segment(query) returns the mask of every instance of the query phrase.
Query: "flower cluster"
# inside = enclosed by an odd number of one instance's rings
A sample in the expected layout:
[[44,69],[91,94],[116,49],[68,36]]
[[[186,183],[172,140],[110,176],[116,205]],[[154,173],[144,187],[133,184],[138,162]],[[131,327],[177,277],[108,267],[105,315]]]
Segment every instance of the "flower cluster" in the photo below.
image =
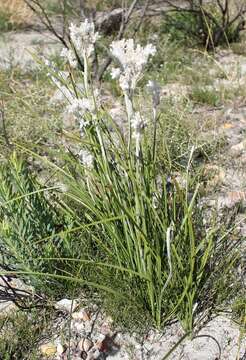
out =
[[95,27],[94,23],[89,21],[87,19],[78,26],[73,24],[71,24],[69,28],[71,41],[74,49],[70,49],[64,48],[61,53],[61,56],[65,58],[69,63],[71,67],[76,67],[77,63],[76,52],[79,56],[81,55],[87,58],[93,53],[95,42],[98,40],[99,36],[98,32],[95,32]]
[[116,68],[112,69],[111,74],[112,78],[119,78],[119,83],[123,91],[133,91],[141,75],[142,71],[148,60],[150,56],[154,55],[157,49],[151,44],[149,44],[144,47],[138,44],[136,46],[133,39],[123,39],[121,40],[112,42],[110,49],[113,56],[118,60],[120,64],[120,68]]
[[73,114],[75,118],[76,118],[80,125],[80,132],[81,136],[83,136],[85,131],[85,129],[90,123],[89,119],[85,115],[94,113],[95,107],[92,99],[84,98],[80,99],[74,98],[71,102],[66,108],[66,111],[71,114]]
[[[93,52],[95,43],[99,37],[95,29],[94,23],[87,19],[78,26],[73,24],[69,28],[70,32],[71,48],[64,48],[60,55],[67,60],[71,67],[76,67],[79,59],[83,58],[84,65],[83,80],[82,85],[74,83],[70,73],[62,72],[57,71],[47,64],[51,68],[50,74],[53,81],[56,84],[66,101],[66,112],[73,115],[79,124],[81,137],[85,135],[87,127],[94,125],[98,131],[97,116],[97,106],[100,106],[100,100],[99,93],[90,86],[90,80],[88,74],[87,60]],[[135,140],[136,157],[139,159],[141,148],[141,139],[146,123],[139,112],[135,112],[132,99],[132,95],[141,76],[144,67],[148,61],[149,57],[155,55],[156,49],[151,43],[143,47],[135,43],[133,39],[123,39],[118,41],[113,41],[110,47],[111,54],[117,61],[119,66],[112,69],[111,74],[113,78],[119,79],[120,86],[123,91],[126,106],[129,128],[128,148],[131,149],[131,137]],[[79,155],[81,162],[88,168],[93,167],[94,160],[92,154],[86,150],[82,150]],[[154,106],[157,106],[160,99],[160,88],[153,82],[149,82],[148,87],[152,94]],[[73,85],[69,84],[69,75]],[[60,75],[55,78],[54,73]]]
[[80,99],[74,98],[72,102],[67,106],[67,111],[68,113],[72,113],[75,117],[79,118],[84,117],[84,116],[86,113],[87,112],[91,113],[94,112],[94,104],[92,100],[93,99],[84,98]]
[[[75,117],[78,122],[80,126],[80,132],[81,136],[84,136],[86,127],[88,127],[91,123],[92,120],[96,121],[97,117],[96,115],[97,109],[97,108],[101,103],[101,99],[100,94],[98,90],[95,90],[93,94],[87,94],[87,97],[82,97],[78,98],[74,95],[72,101],[70,97],[70,99],[66,108],[66,112],[71,114]],[[85,94],[82,91],[83,95]]]
[[[100,106],[101,100],[100,94],[97,89],[92,92],[86,93],[84,85],[80,83],[70,86],[68,81],[69,73],[64,71],[58,71],[52,62],[45,60],[45,65],[50,69],[48,75],[59,91],[59,98],[66,104],[65,113],[72,114],[75,118],[79,124],[80,128],[80,133],[82,137],[85,133],[85,129],[91,124],[91,120],[96,118],[97,107]],[[56,76],[52,75],[56,73]]]
[[67,48],[63,48],[61,52],[61,57],[63,58],[69,63],[72,68],[76,68],[77,66],[77,59],[75,54],[73,50]]

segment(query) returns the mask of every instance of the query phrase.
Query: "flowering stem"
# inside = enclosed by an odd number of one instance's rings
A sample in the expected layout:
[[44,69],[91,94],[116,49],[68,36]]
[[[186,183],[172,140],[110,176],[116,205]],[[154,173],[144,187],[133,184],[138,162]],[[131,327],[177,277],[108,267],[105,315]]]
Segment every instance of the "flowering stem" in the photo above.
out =
[[75,81],[74,79],[72,70],[70,64],[69,66],[69,74],[70,78],[73,88],[74,92],[76,96],[76,98],[80,98],[78,96],[78,94]]
[[88,63],[86,54],[85,51],[83,55],[84,63],[84,85],[87,98],[89,96],[89,92],[88,77]]
[[124,96],[126,107],[127,114],[128,120],[128,132],[129,130],[128,139],[128,150],[130,154],[131,143],[132,131],[131,127],[131,123],[133,112],[133,106],[132,101],[128,92],[126,91],[124,91]]
[[136,139],[136,154],[137,164],[139,164],[140,150],[140,137],[139,135]]
[[154,129],[153,146],[153,162],[155,165],[156,157],[156,145],[157,129],[157,119],[158,119],[157,115],[157,111],[155,107],[153,109],[153,115]]

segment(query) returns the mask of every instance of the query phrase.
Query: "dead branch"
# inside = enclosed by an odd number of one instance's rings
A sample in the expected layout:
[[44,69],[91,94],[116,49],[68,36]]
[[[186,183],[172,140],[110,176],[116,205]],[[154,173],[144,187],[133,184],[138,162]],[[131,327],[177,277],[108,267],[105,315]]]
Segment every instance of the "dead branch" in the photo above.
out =
[[24,289],[18,288],[12,285],[11,282],[12,278],[9,276],[0,275],[0,302],[10,302],[14,303],[17,307],[23,310],[25,310],[42,306],[44,306],[45,301],[44,297],[37,294],[33,294],[33,293]]
[[40,2],[39,0],[24,0],[24,1],[30,9],[34,12],[41,22],[47,29],[49,31],[62,43],[64,47],[68,48],[69,47],[67,41],[65,40],[65,36],[60,35],[53,25],[49,16],[46,11],[44,7]]

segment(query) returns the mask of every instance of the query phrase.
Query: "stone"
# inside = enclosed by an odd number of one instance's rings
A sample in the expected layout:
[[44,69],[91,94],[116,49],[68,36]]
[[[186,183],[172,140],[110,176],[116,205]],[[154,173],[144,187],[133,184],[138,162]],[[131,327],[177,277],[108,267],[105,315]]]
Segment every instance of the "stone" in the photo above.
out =
[[71,312],[73,313],[76,308],[77,308],[78,304],[76,300],[63,299],[55,303],[55,309],[69,313]]
[[96,28],[102,33],[102,32],[107,35],[113,34],[111,33],[119,30],[121,24],[122,18],[123,12],[124,14],[124,9],[122,8],[116,8],[111,11],[103,12],[96,12],[96,16],[95,20],[96,24]]
[[216,165],[212,164],[207,164],[204,168],[204,174],[208,179],[208,187],[213,187],[223,183],[226,175],[224,169]]
[[242,63],[241,66],[241,67],[240,71],[241,69],[240,73],[241,71],[241,76],[246,76],[246,63]]
[[90,314],[89,316],[88,312],[83,309],[77,312],[75,312],[72,314],[72,318],[77,321],[79,320],[82,321],[87,322],[85,321],[90,321]]
[[50,357],[55,355],[57,351],[57,346],[53,343],[49,342],[51,343],[47,343],[40,346],[40,350],[41,354],[47,357]]
[[93,343],[90,339],[86,338],[83,338],[79,341],[78,346],[79,350],[87,352],[93,347]]
[[231,191],[218,198],[218,208],[232,208],[240,203],[241,203],[244,208],[246,205],[246,191]]
[[85,328],[84,323],[80,321],[72,320],[71,323],[71,328],[74,332],[79,333],[85,332]]
[[36,53],[40,56],[42,55],[48,58],[49,57],[58,53],[56,52],[61,50],[61,45],[54,36],[53,36],[47,31],[38,32],[34,31],[15,31],[4,34],[6,35],[0,38],[0,69],[10,69],[15,66],[18,66],[22,71],[26,71],[35,70],[39,67],[38,63],[35,61],[32,54]]
[[242,155],[241,159],[240,159],[242,164],[245,165],[246,165],[246,153]]
[[224,129],[231,129],[235,127],[235,125],[231,123],[224,123],[223,126]]
[[100,358],[101,354],[99,350],[97,349],[95,350],[92,351],[94,352],[89,352],[87,355],[87,356],[86,360],[95,360]]
[[232,146],[230,150],[231,153],[236,156],[240,155],[245,149],[246,151],[246,141],[243,141],[237,144]]
[[100,330],[101,334],[106,335],[112,334],[111,333],[111,324],[109,322],[105,321],[101,326]]
[[62,355],[63,354],[65,350],[61,343],[60,342],[57,346],[57,347],[56,351],[57,355]]
[[17,307],[14,303],[10,301],[5,301],[7,302],[0,302],[0,319],[3,318],[4,318],[15,313],[16,312],[18,308]]

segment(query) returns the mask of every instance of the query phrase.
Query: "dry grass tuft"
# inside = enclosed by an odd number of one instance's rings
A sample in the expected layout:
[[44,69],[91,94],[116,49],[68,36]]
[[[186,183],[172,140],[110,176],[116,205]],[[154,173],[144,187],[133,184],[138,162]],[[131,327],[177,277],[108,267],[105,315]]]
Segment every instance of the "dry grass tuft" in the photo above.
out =
[[33,18],[33,12],[28,7],[25,3],[24,0],[0,0],[0,13],[5,15],[5,17],[10,24],[17,26],[25,26],[31,23],[31,21]]

